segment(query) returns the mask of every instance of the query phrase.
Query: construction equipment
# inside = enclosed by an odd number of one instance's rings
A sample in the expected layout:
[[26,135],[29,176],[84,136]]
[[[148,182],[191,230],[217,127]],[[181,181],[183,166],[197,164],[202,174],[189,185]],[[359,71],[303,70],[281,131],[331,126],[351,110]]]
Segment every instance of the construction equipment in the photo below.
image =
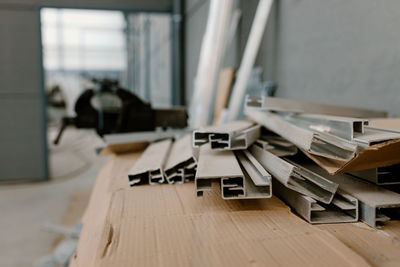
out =
[[58,134],[53,144],[58,144],[61,138],[63,131],[69,126],[74,126],[78,128],[84,128],[95,129],[100,136],[107,134],[146,131],[153,131],[157,127],[164,127],[183,128],[187,126],[187,113],[185,107],[176,107],[169,109],[153,109],[150,104],[143,101],[129,90],[122,88],[117,80],[103,79],[92,79],[95,87],[84,91],[79,97],[75,104],[76,117],[64,117]]

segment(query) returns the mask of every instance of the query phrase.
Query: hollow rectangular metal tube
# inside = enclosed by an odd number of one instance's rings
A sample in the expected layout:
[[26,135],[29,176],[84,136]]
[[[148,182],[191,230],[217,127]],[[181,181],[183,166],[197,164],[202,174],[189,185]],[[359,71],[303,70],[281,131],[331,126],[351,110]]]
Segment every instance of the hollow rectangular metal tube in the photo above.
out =
[[245,114],[253,120],[286,139],[300,148],[301,148],[312,154],[334,159],[345,161],[352,159],[354,157],[357,150],[357,145],[348,141],[325,134],[320,133],[318,134],[306,129],[301,128],[286,121],[279,116],[273,113],[260,111],[250,108],[245,110]]

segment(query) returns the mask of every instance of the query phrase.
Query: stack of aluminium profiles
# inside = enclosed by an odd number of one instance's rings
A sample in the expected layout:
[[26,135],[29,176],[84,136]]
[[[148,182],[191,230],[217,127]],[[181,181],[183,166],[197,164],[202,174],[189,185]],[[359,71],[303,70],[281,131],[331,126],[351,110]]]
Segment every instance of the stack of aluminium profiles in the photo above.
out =
[[205,197],[214,185],[218,185],[221,197],[226,200],[259,199],[270,198],[274,194],[289,205],[300,216],[311,224],[355,222],[360,220],[373,227],[396,217],[400,210],[400,195],[391,186],[400,185],[400,127],[392,129],[390,125],[373,125],[369,118],[386,116],[385,112],[312,103],[286,99],[263,97],[247,97],[245,111],[246,119],[197,129],[181,138],[175,140],[167,139],[151,143],[143,153],[129,172],[128,177],[131,186],[142,184],[181,183],[193,179],[197,197]]
[[191,135],[189,134],[173,141],[171,138],[153,142],[148,146],[135,163],[128,173],[128,177],[130,186],[142,184],[160,184],[165,182],[170,184],[177,183],[183,183],[188,180],[193,179],[197,166],[197,161],[195,156],[195,152],[192,148],[191,143]]
[[[400,210],[400,195],[393,190],[389,190],[391,185],[400,184],[400,130],[371,126],[368,118],[385,117],[387,112],[322,104],[288,99],[265,97],[246,97],[245,114],[252,120],[278,136],[266,141],[266,137],[258,139],[249,150],[258,161],[273,177],[273,192],[290,206],[301,216],[311,223],[327,223],[350,222],[360,220],[373,227],[397,217]],[[295,151],[290,155],[288,151],[290,144],[295,145],[302,152],[295,156]],[[277,146],[276,140],[280,139],[285,141]],[[270,147],[275,145],[274,150]]]
[[223,199],[249,199],[270,198],[272,193],[271,176],[261,165],[248,150],[248,147],[256,141],[260,137],[261,131],[261,127],[255,123],[245,120],[241,120],[215,126],[211,126],[198,129],[193,132],[193,146],[199,149],[199,155],[198,166],[195,178],[195,184],[197,196],[202,196],[205,191],[211,190],[213,183],[220,183],[221,195]]

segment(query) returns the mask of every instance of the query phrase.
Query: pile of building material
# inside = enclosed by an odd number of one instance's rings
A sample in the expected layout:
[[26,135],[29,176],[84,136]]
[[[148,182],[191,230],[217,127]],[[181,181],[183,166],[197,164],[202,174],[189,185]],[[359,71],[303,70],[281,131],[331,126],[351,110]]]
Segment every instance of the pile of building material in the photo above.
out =
[[153,142],[145,150],[129,171],[128,176],[130,186],[142,184],[160,184],[166,182],[170,184],[175,183],[183,183],[188,180],[193,179],[197,168],[197,161],[195,157],[195,153],[191,145],[191,134],[182,137],[174,141],[170,138]]
[[227,199],[244,199],[267,198],[271,197],[271,176],[261,165],[247,149],[253,143],[261,136],[261,127],[253,122],[243,120],[220,125],[201,128],[193,132],[193,143],[194,147],[200,147],[198,167],[195,178],[195,183],[197,196],[203,196],[204,191],[211,190],[213,182],[219,182],[220,184],[222,198]]
[[400,184],[400,132],[396,126],[377,127],[371,124],[369,118],[387,116],[386,112],[313,103],[294,100],[265,97],[251,97],[247,96],[245,113],[249,118],[293,144],[304,153],[295,155],[275,156],[258,143],[250,148],[251,152],[267,171],[271,172],[273,179],[273,192],[290,206],[300,215],[311,223],[347,222],[361,220],[374,227],[378,224],[396,217],[400,210],[400,194],[387,189],[387,185]]
[[400,183],[400,129],[380,119],[376,126],[369,117],[386,117],[386,112],[320,104],[284,99],[265,97],[247,97],[245,111],[247,119],[200,128],[178,140],[167,139],[151,143],[128,173],[131,186],[139,184],[182,183],[192,178],[195,180],[195,191],[198,197],[202,197],[204,192],[212,189],[212,184],[219,184],[222,199],[258,199],[269,198],[274,194],[288,204],[299,215],[311,223],[335,223],[363,221],[372,227],[396,217],[400,207],[400,195],[386,187]]

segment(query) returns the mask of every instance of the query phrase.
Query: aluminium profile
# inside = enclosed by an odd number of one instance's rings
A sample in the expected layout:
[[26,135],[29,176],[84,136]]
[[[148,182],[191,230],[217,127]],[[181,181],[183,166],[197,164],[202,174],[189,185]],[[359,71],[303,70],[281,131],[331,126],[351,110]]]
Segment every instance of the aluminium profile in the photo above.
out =
[[249,150],[257,160],[272,176],[278,180],[285,186],[295,191],[313,198],[326,204],[330,204],[338,188],[338,184],[332,182],[321,176],[311,172],[300,166],[282,159],[267,151],[253,145]]
[[267,198],[271,197],[272,188],[271,187],[271,179],[269,175],[261,165],[250,155],[244,152],[238,152],[237,159],[233,151],[226,150],[220,151],[211,150],[210,145],[200,147],[200,154],[195,179],[196,193],[198,197],[203,196],[203,192],[211,190],[213,182],[220,182],[221,193],[222,199],[252,199]]
[[259,139],[256,142],[257,145],[264,148],[265,149],[279,157],[292,156],[297,154],[298,152],[298,148],[293,144],[286,140],[280,136],[261,135]]
[[325,177],[331,181],[339,184],[339,189],[355,198],[359,200],[359,218],[367,224],[373,227],[390,220],[390,216],[398,217],[398,213],[400,212],[400,194],[391,191],[366,181],[353,177],[352,175],[346,174],[329,175],[320,167],[312,163],[301,163],[308,169]]
[[300,127],[304,128],[321,133],[329,134],[346,140],[353,141],[355,133],[364,134],[364,126],[368,125],[368,120],[364,119],[348,117],[342,117],[326,115],[312,114],[292,114],[284,117],[285,119],[291,123]]
[[155,142],[150,144],[135,163],[133,167],[129,170],[128,175],[129,183],[131,187],[138,184],[158,184],[164,182],[164,165],[167,159],[172,143],[172,139],[167,139],[161,141]]
[[358,222],[358,200],[355,198],[345,193],[338,190],[330,204],[325,204],[314,199],[308,196],[306,196],[288,188],[275,179],[273,179],[273,183],[274,193],[281,199],[291,207],[302,217],[307,221],[312,224],[337,223]]
[[193,170],[195,170],[197,163],[196,159],[194,158],[193,153],[191,142],[191,134],[189,134],[177,140],[173,143],[167,160],[165,164],[165,178],[169,184],[175,183],[184,183],[185,179],[190,179],[193,175]]
[[366,129],[369,129],[382,131],[386,132],[399,133],[400,135],[400,129],[389,128],[376,126],[372,125],[370,125],[366,126]]
[[198,129],[193,132],[193,146],[198,147],[206,143],[210,143],[213,150],[240,150],[247,149],[260,135],[261,127],[250,121],[241,120],[219,125],[202,128]]
[[378,185],[389,185],[400,184],[400,164],[396,164],[394,165],[388,166],[375,168],[351,172],[348,174],[350,174],[358,178],[360,178],[371,182]]
[[303,113],[310,113],[327,115],[347,117],[364,118],[378,118],[387,117],[387,112],[383,111],[349,107],[326,104],[317,103],[299,100],[281,98],[273,97],[262,97],[246,96],[246,107],[252,107],[259,108],[263,110],[276,111],[290,112]]
[[284,120],[281,116],[271,113],[249,108],[245,110],[245,114],[250,118],[270,130],[281,136],[298,147],[312,154],[333,159],[345,161],[352,159],[354,157],[357,150],[357,145],[349,141],[326,134],[313,132],[309,130],[298,127]]
[[363,134],[359,133],[361,134],[356,133],[354,139],[360,147],[366,147],[371,146],[375,144],[380,143],[387,141],[396,139],[400,139],[400,133],[393,132],[382,130],[366,128]]

